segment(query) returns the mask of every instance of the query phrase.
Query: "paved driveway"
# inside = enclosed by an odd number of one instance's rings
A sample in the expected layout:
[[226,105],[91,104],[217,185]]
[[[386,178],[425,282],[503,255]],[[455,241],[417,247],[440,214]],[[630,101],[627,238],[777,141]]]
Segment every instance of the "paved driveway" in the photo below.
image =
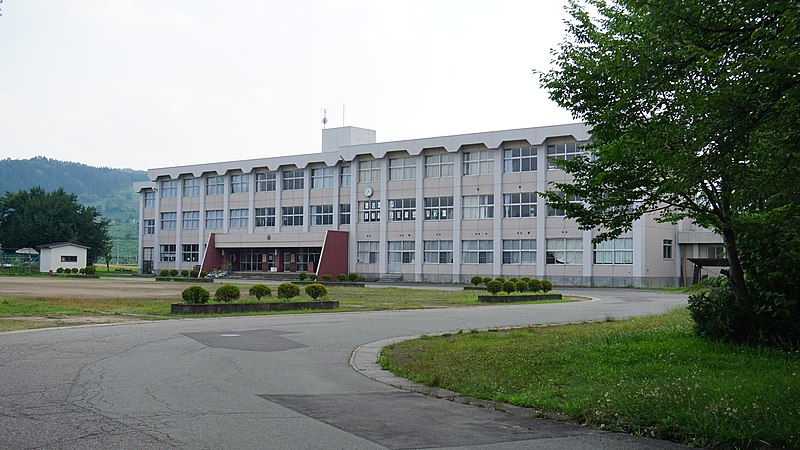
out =
[[529,419],[398,390],[358,373],[347,363],[352,351],[364,343],[391,337],[480,328],[574,321],[651,314],[685,304],[684,295],[636,290],[599,289],[562,291],[596,298],[592,302],[384,312],[318,314],[183,320],[121,325],[0,333],[0,448],[344,448],[670,448],[671,444],[549,421]]

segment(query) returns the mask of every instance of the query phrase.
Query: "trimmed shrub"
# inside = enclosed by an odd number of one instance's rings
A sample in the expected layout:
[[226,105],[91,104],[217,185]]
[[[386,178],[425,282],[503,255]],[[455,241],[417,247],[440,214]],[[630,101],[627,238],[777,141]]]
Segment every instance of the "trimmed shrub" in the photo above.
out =
[[498,276],[498,277],[495,278],[495,280],[500,282],[503,283],[506,281],[503,277]]
[[547,280],[541,280],[542,287],[542,291],[544,292],[548,292],[552,290],[553,288],[553,284],[551,281]]
[[259,300],[263,297],[267,297],[272,295],[271,289],[267,285],[261,284],[257,284],[250,287],[249,292],[250,297],[256,297],[257,300]]
[[162,277],[168,277],[169,275],[169,270],[167,269],[162,269],[159,274]]
[[95,275],[96,273],[96,267],[94,266],[87,266],[85,269],[85,274],[90,275]]
[[327,289],[324,285],[320,284],[310,284],[305,287],[305,293],[315,300],[319,297],[325,297],[328,293]]
[[62,274],[64,272],[64,268],[60,267],[58,269],[57,267],[56,273],[58,274]]
[[200,277],[204,278],[207,277],[208,273],[205,271],[201,271],[200,273]]
[[306,280],[307,278],[307,273],[305,272],[299,272],[298,275],[298,279],[302,281]]
[[311,281],[316,281],[317,277],[317,275],[315,274],[309,274],[309,276],[308,276]]
[[483,284],[488,286],[488,283],[494,280],[490,277],[484,277],[483,280]]
[[203,304],[208,302],[210,298],[209,292],[204,288],[200,286],[190,286],[182,291],[182,298],[185,303],[194,304]]
[[222,284],[216,291],[214,296],[215,300],[219,301],[228,302],[238,299],[240,296],[240,289],[236,285],[230,284]]
[[532,292],[536,292],[544,290],[543,289],[543,283],[541,280],[535,279],[531,279],[528,283],[528,290]]
[[77,274],[79,271],[79,269],[77,268],[72,268],[71,271],[72,274]]
[[521,281],[525,281],[526,283],[530,283],[531,279],[530,277],[524,276],[526,277],[521,277],[520,279]]
[[509,280],[509,281],[504,281],[502,290],[508,294],[510,294],[516,291],[516,284],[513,282]]
[[173,269],[169,270],[169,275],[172,277],[176,277],[179,273],[180,272],[176,269]]
[[347,279],[347,275],[342,273],[336,275],[336,278],[338,282],[345,282]]
[[358,273],[352,272],[348,274],[348,277],[349,281],[354,282],[358,281],[359,277]]
[[85,268],[80,268],[79,271],[80,274],[85,274]]
[[189,272],[189,276],[192,278],[197,278],[199,274],[199,271],[193,269]]
[[300,288],[296,285],[289,282],[285,282],[278,286],[277,290],[277,294],[278,298],[286,299],[290,299],[299,295],[300,295]]
[[515,277],[509,278],[508,282],[509,281],[510,281],[514,283],[516,283],[520,280],[518,278]]
[[470,283],[476,286],[477,286],[483,283],[483,277],[479,276],[480,275],[475,275],[470,279]]
[[326,282],[330,282],[332,280],[332,276],[329,274],[323,274],[322,276],[322,280]]
[[529,284],[524,281],[520,280],[515,283],[516,291],[521,292],[526,292],[528,289],[528,285]]
[[487,284],[487,291],[493,295],[495,295],[501,291],[503,287],[503,283],[497,280],[493,280],[488,283]]
[[183,277],[188,277],[189,275],[189,270],[188,270],[185,269],[180,271],[180,275]]

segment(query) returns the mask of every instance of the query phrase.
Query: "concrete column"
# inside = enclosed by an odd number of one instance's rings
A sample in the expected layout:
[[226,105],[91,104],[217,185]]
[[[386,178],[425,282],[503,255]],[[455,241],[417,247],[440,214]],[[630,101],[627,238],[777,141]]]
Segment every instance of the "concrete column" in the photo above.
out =
[[226,173],[223,177],[223,183],[224,187],[223,196],[223,226],[222,233],[228,233],[229,229],[229,220],[230,216],[229,205],[230,190],[229,183],[230,178]]
[[176,251],[175,256],[174,269],[180,270],[180,265],[182,261],[182,245],[181,241],[182,229],[182,202],[183,194],[180,177],[179,179],[176,197],[176,216],[175,239]]
[[303,232],[307,234],[309,230],[310,214],[310,198],[311,182],[310,173],[311,171],[309,167],[306,167],[303,171],[304,184],[303,195]]
[[143,268],[143,263],[144,257],[143,250],[144,246],[143,242],[144,234],[143,228],[144,212],[144,202],[145,190],[143,190],[138,193],[139,195],[139,211],[138,218],[139,222],[138,231],[138,247],[137,251],[138,255],[138,259],[137,264],[139,273],[141,273]]
[[453,185],[453,241],[453,282],[460,282],[461,274],[461,253],[462,249],[461,238],[462,202],[462,176],[454,176],[461,173],[461,159],[456,157],[460,152],[454,154],[454,161],[453,170],[454,174]]
[[[503,173],[503,148],[491,150],[494,156],[494,178],[493,182],[494,202],[494,217],[492,222],[493,226],[493,247],[502,251],[502,221],[504,212],[503,207],[502,177]],[[494,258],[493,267],[493,277],[497,276],[502,274],[502,252],[499,258]]]
[[379,222],[379,275],[387,274],[388,270],[387,266],[388,264],[387,258],[383,256],[388,254],[387,233],[387,226],[389,218],[388,209],[388,185],[389,173],[388,166],[389,160],[388,156],[384,156],[380,161],[381,178],[380,183],[380,191],[379,195],[381,220]]
[[255,173],[256,172],[252,171],[246,175],[248,175],[248,233],[253,235],[255,224],[255,214],[254,210],[255,206],[255,201],[254,197],[255,193]]
[[[282,225],[282,205],[281,201],[283,188],[282,187],[283,176],[283,172],[279,167],[276,171],[276,185],[274,193],[275,193],[275,232],[276,234],[280,233]],[[282,267],[278,270],[283,271]]]
[[[537,200],[536,245],[536,277],[541,279],[545,277],[546,264],[546,238],[547,206],[546,201],[541,196]],[[538,146],[537,155],[537,181],[536,188],[538,192],[545,192],[548,188],[548,168],[546,146]]]
[[415,256],[414,263],[415,281],[420,282],[423,280],[424,245],[423,238],[424,212],[424,191],[423,187],[425,170],[424,164],[417,164],[416,170],[415,195],[416,219],[414,223],[415,230],[414,234],[415,246]]

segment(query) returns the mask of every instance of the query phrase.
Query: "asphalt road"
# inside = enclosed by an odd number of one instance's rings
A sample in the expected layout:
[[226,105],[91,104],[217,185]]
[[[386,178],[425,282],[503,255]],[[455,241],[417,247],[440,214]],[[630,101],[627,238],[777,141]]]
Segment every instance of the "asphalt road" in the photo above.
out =
[[353,351],[364,344],[391,337],[537,323],[555,323],[652,314],[685,304],[685,295],[642,290],[600,289],[563,291],[595,298],[591,302],[383,312],[315,314],[180,320],[0,333],[0,448],[286,448],[364,449],[379,448],[678,448],[673,444],[551,421],[531,419],[400,390],[374,380],[353,369],[348,362]]

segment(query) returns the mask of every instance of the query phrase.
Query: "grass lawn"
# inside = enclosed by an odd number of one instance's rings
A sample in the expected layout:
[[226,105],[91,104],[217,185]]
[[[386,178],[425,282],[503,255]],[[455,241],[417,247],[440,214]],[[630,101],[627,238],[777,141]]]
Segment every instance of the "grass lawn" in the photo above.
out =
[[384,348],[379,362],[394,373],[428,385],[434,385],[475,397],[495,400],[544,411],[563,412],[574,420],[613,430],[619,430],[701,446],[727,448],[777,447],[800,448],[800,352],[783,352],[706,342],[693,336],[693,325],[686,309],[679,309],[660,316],[619,321],[530,328],[509,331],[466,333],[403,342]]

